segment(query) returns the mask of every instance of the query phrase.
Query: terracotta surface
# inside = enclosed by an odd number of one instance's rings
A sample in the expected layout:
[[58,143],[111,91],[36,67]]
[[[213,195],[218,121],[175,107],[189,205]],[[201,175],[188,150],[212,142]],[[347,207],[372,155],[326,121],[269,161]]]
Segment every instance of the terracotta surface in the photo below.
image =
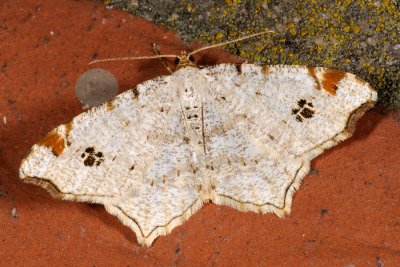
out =
[[[400,113],[372,110],[359,121],[355,136],[327,152],[313,162],[314,171],[305,178],[302,186],[295,196],[291,215],[282,220],[272,214],[262,215],[240,212],[224,206],[207,205],[169,235],[157,239],[152,248],[143,248],[137,244],[135,234],[106,211],[103,206],[57,200],[40,188],[20,182],[18,175],[19,164],[32,145],[57,125],[67,121],[82,111],[80,103],[75,96],[74,85],[81,74],[89,68],[88,63],[93,57],[152,55],[151,42],[160,44],[162,52],[176,53],[187,47],[173,33],[146,21],[115,10],[109,10],[93,1],[15,0],[3,0],[0,6],[0,260],[0,266],[109,266],[139,266],[143,265],[192,266],[286,265],[293,266],[400,266]],[[150,61],[106,63],[99,65],[113,73],[120,82],[120,92],[158,75],[167,73],[159,60]],[[212,50],[201,57],[201,63],[238,62],[238,58],[230,57],[219,50]]]

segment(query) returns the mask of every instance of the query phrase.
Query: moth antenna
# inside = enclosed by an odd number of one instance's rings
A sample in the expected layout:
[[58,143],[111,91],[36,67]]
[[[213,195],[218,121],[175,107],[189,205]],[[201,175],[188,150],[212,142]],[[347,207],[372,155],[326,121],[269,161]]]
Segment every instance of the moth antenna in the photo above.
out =
[[[169,66],[167,61],[165,57],[161,58],[160,59],[160,60],[169,73],[172,74],[173,72],[173,71],[170,66]],[[161,55],[161,53],[160,53],[158,44],[154,43],[152,43],[153,50],[156,55]]]
[[101,62],[118,61],[137,60],[149,59],[153,59],[162,58],[171,57],[175,58],[179,56],[175,55],[171,55],[167,54],[165,55],[159,55],[149,56],[131,57],[126,57],[114,58],[110,58],[94,60],[89,63],[89,65]]
[[[170,57],[175,58],[180,57],[177,55],[166,54],[164,55],[144,56],[136,57],[130,57],[110,58],[94,60],[89,63],[89,65],[101,62],[119,61],[136,60],[150,59],[165,58]],[[274,33],[274,31],[265,31],[261,32],[245,36],[229,41],[224,42],[217,44],[206,46],[193,51],[187,54],[187,57],[204,50],[213,48],[241,41],[247,39],[262,35],[269,33]]]
[[243,40],[251,38],[269,33],[274,33],[274,31],[262,31],[264,32],[260,32],[253,34],[245,36],[232,40],[216,44],[203,47],[193,51],[188,54],[188,56],[189,56],[204,50],[213,48],[226,45],[229,44],[242,41]]

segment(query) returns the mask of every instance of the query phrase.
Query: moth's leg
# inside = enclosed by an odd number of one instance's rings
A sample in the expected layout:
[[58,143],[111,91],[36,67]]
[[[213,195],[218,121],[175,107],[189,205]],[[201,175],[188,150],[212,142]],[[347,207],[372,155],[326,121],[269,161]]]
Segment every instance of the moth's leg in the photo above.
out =
[[[173,71],[169,65],[168,64],[168,60],[167,62],[166,58],[160,58],[160,59],[164,66],[168,71],[171,75],[173,72]],[[158,44],[154,43],[152,43],[153,50],[155,54],[160,55],[162,54],[160,53]]]

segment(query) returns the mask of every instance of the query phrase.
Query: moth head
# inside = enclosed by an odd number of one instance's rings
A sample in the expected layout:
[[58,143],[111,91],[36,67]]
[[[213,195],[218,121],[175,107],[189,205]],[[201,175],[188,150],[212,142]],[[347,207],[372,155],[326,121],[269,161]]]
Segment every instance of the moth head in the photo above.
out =
[[195,63],[195,59],[193,55],[194,54],[189,54],[185,51],[182,51],[180,55],[175,58],[176,69],[180,69],[179,68],[191,66],[192,67],[197,67],[197,65]]

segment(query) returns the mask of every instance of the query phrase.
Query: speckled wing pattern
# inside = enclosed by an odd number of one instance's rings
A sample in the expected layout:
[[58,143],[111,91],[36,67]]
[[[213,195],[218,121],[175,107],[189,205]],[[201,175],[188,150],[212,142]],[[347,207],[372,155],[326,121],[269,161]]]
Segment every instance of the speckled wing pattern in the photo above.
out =
[[20,176],[24,181],[44,187],[55,197],[71,200],[99,203],[134,231],[140,244],[148,246],[160,235],[168,234],[175,227],[183,223],[206,202],[228,205],[239,210],[263,213],[270,212],[282,216],[290,212],[294,192],[299,188],[301,180],[309,171],[311,160],[328,148],[349,137],[353,132],[357,119],[376,102],[377,94],[366,82],[351,74],[330,69],[296,66],[270,66],[221,64],[207,68],[184,67],[169,75],[150,80],[118,96],[113,100],[76,117],[70,122],[59,126],[33,147],[21,165]]

